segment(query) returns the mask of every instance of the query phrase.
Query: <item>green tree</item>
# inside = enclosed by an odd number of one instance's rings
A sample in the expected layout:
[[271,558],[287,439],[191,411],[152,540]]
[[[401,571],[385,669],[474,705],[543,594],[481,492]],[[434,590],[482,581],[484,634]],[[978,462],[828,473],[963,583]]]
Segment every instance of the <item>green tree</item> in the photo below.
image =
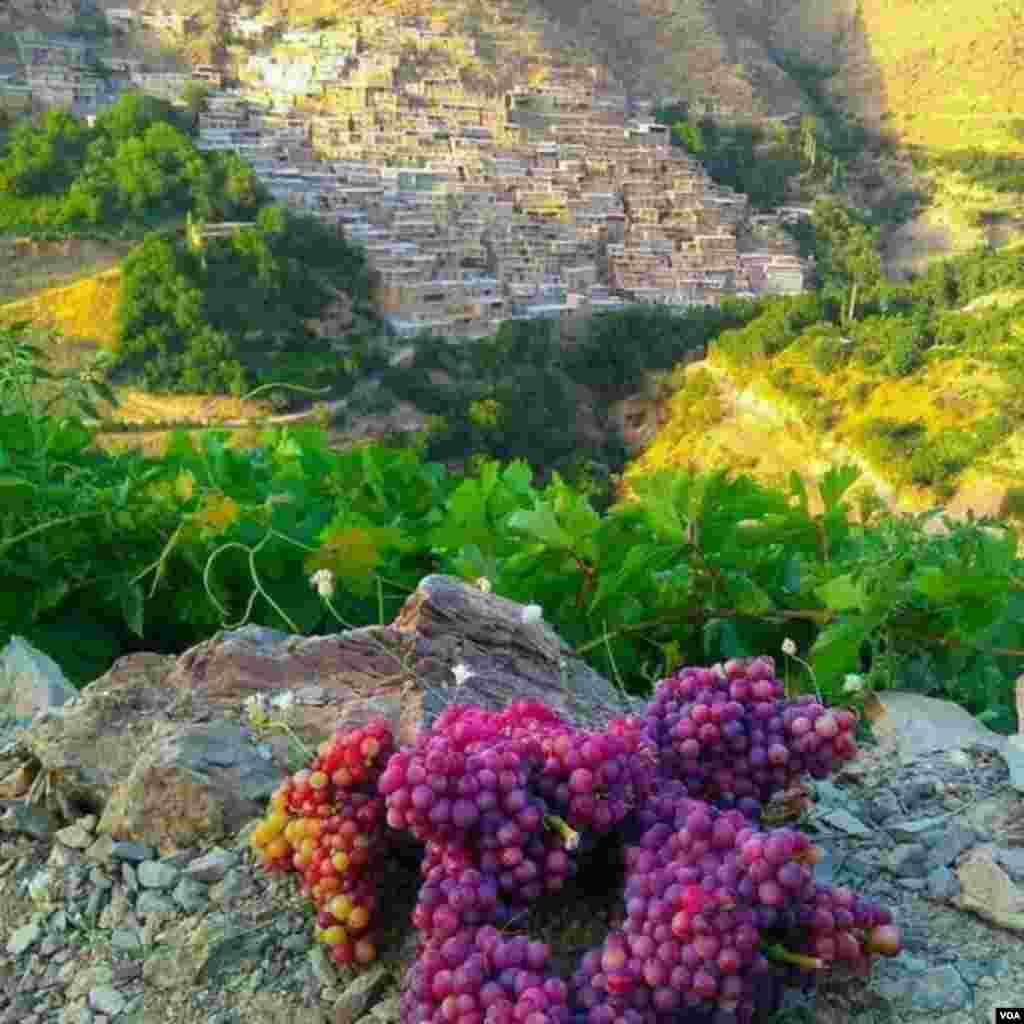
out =
[[880,256],[877,247],[877,231],[836,200],[821,200],[815,206],[811,221],[814,235],[814,250],[822,282],[826,289],[836,290],[848,297],[848,317],[855,320],[858,299],[862,301],[874,297],[883,279]]
[[65,111],[49,111],[39,122],[26,119],[15,123],[8,137],[5,156],[0,163],[0,191],[19,196],[62,193],[67,189],[81,170],[89,140],[89,133],[84,124]]

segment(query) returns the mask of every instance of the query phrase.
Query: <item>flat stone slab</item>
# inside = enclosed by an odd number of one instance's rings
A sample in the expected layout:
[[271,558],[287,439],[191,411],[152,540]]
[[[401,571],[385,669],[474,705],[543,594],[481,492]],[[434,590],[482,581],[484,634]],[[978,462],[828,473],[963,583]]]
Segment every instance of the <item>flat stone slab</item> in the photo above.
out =
[[1002,752],[1007,743],[1007,738],[990,730],[960,706],[952,702],[903,691],[884,691],[876,695],[868,714],[874,734],[882,744],[897,751],[902,760],[909,761],[932,751],[945,751],[979,745]]

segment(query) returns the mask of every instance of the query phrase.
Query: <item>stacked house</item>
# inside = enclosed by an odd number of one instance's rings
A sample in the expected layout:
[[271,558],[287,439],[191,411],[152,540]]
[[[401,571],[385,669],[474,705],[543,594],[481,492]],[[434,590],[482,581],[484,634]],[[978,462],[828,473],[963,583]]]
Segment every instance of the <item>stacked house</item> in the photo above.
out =
[[[72,109],[94,108],[112,100],[102,82],[118,81],[173,100],[196,75],[215,87],[199,120],[199,148],[236,151],[248,160],[274,199],[322,219],[366,247],[377,276],[379,302],[395,334],[406,338],[427,329],[453,339],[490,335],[504,320],[542,317],[557,320],[640,302],[682,309],[734,297],[802,291],[811,268],[788,246],[764,236],[765,223],[801,216],[805,211],[790,207],[770,218],[751,215],[746,197],[712,182],[699,162],[671,143],[667,130],[653,119],[654,99],[629,95],[603,68],[569,55],[554,58],[516,13],[492,7],[489,24],[466,27],[456,0],[442,16],[379,13],[288,29],[239,12],[226,14],[228,28],[254,45],[234,51],[235,66],[194,68],[190,74],[150,70],[136,61],[95,76],[96,54],[79,40],[24,34],[18,40],[31,88]],[[186,17],[161,7],[136,14],[118,10],[115,18],[178,33],[189,30]],[[0,90],[18,86],[0,75]],[[221,88],[222,76],[236,84]]]
[[713,183],[697,160],[671,145],[666,129],[651,118],[652,99],[628,97],[601,69],[567,61],[552,63],[501,93],[468,87],[460,70],[477,59],[475,40],[427,17],[366,16],[327,31],[293,29],[271,49],[249,57],[240,71],[241,89],[214,96],[200,123],[201,148],[234,148],[250,160],[274,198],[328,221],[365,247],[377,274],[379,303],[395,335],[408,338],[426,330],[455,339],[485,336],[505,320],[544,317],[558,320],[635,303],[657,303],[680,309],[739,296],[801,291],[810,268],[789,249],[769,244],[743,248],[751,218],[746,197]]

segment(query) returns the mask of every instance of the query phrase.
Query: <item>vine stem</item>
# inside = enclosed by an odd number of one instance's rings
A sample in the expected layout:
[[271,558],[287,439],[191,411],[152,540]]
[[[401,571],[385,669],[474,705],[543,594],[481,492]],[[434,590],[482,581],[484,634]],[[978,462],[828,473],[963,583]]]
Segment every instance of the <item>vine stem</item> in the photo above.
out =
[[702,622],[712,618],[751,618],[769,621],[807,620],[825,625],[832,621],[835,613],[828,609],[822,610],[809,609],[801,610],[781,610],[759,616],[752,616],[738,609],[722,609],[711,611],[703,610],[686,614],[661,617],[630,625],[622,626],[607,634],[576,648],[576,654],[582,654],[605,643],[607,639],[613,639],[623,634],[645,631],[654,627],[685,622]]
[[98,510],[93,512],[83,513],[63,517],[40,524],[25,531],[0,543],[0,555],[4,555],[9,548],[26,539],[55,527],[82,520],[105,515],[105,510]]
[[571,852],[577,849],[580,843],[580,835],[576,830],[572,829],[564,819],[556,815],[550,814],[544,816],[543,822],[546,827],[558,833],[564,842],[565,849]]
[[762,951],[768,959],[800,967],[805,970],[823,970],[826,966],[825,961],[820,958],[795,953],[776,943],[776,944],[762,946]]

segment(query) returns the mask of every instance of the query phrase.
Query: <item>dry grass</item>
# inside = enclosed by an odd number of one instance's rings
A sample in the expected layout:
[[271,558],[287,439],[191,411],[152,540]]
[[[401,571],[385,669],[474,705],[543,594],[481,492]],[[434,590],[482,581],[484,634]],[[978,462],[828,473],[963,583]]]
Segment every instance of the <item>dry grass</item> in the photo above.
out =
[[117,344],[116,314],[121,278],[119,269],[114,268],[65,286],[45,290],[23,299],[0,306],[0,324],[26,320],[41,327],[53,327],[72,342],[90,342],[101,347],[113,350]]
[[141,424],[154,422],[183,421],[207,424],[211,426],[229,421],[259,419],[269,414],[270,406],[267,402],[250,401],[230,396],[184,395],[154,395],[138,389],[119,389],[118,397],[120,404],[111,414],[112,418],[124,423]]
[[1024,65],[1018,53],[1021,27],[1019,4],[996,0],[976,0],[967,8],[958,0],[861,0],[862,24],[872,60],[880,75],[890,126],[904,142],[943,152],[968,146],[1024,153],[1024,144],[1014,136],[1012,121],[1024,115]]
[[[651,445],[625,468],[624,493],[628,495],[630,481],[657,469],[689,467],[705,471],[731,466],[765,484],[786,489],[790,473],[796,471],[813,495],[815,482],[831,464],[854,460],[862,468],[862,478],[853,491],[855,513],[857,490],[872,491],[895,511],[911,515],[943,504],[953,516],[992,514],[1010,486],[1024,482],[1024,429],[1017,431],[963,472],[957,493],[947,501],[932,488],[910,485],[900,480],[895,466],[878,464],[859,441],[867,424],[876,418],[921,423],[930,435],[951,427],[968,431],[980,419],[997,411],[1008,386],[995,368],[962,356],[929,364],[909,378],[886,378],[848,365],[841,374],[819,375],[796,345],[775,357],[773,368],[789,367],[793,381],[824,396],[839,416],[833,429],[825,434],[805,422],[792,399],[759,374],[752,382],[738,386],[726,368],[706,361],[687,368],[687,376],[706,368],[715,377],[722,414],[716,421],[695,414],[694,403],[670,398],[668,420]],[[863,403],[853,398],[856,387],[867,380],[874,389]]]

